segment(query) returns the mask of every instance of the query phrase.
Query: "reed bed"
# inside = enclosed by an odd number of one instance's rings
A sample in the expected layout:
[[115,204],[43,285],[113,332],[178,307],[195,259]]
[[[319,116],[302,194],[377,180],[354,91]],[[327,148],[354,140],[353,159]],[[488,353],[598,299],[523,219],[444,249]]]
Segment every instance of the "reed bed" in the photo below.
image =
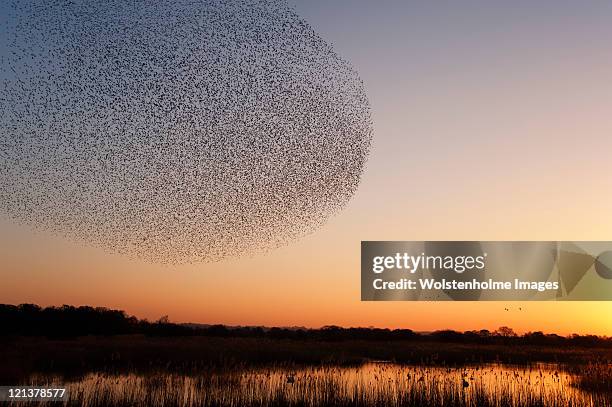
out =
[[575,366],[570,369],[575,375],[575,378],[574,382],[576,386],[584,390],[595,393],[600,393],[612,395],[612,363],[590,363],[584,366]]
[[[133,373],[117,375],[105,373],[89,373],[80,380],[66,383],[70,400],[63,404],[91,407],[111,406],[180,406],[184,407],[207,406],[431,406],[509,406],[562,406],[589,407],[612,406],[612,392],[597,392],[581,385],[581,376],[560,369],[554,364],[523,366],[487,365],[449,368],[445,367],[410,366],[391,363],[367,363],[359,366],[319,366],[303,367],[284,365],[255,368],[250,367],[232,368],[195,375],[183,375],[165,372],[142,374]],[[32,376],[31,384],[44,384],[61,383],[56,376]],[[606,375],[609,384],[611,371],[602,366],[590,365],[586,373]],[[14,405],[27,405],[21,402]]]

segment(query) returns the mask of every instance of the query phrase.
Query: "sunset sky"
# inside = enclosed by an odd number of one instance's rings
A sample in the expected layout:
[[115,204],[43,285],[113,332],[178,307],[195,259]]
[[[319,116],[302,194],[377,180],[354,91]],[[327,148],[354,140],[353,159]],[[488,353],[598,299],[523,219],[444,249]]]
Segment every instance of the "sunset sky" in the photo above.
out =
[[463,330],[509,326],[520,332],[538,330],[568,334],[573,332],[612,335],[612,302],[464,302],[360,302],[360,240],[612,240],[612,173],[610,169],[612,138],[612,3],[594,2],[432,2],[319,0],[295,3],[296,11],[354,67],[364,80],[372,108],[374,125],[373,147],[358,192],[347,208],[316,233],[269,253],[210,264],[163,266],[131,259],[43,233],[37,233],[0,217],[0,303],[21,303],[91,305],[123,309],[137,317],[155,319],[167,314],[172,321],[250,325],[319,327],[323,325],[399,327],[425,331],[449,328]]

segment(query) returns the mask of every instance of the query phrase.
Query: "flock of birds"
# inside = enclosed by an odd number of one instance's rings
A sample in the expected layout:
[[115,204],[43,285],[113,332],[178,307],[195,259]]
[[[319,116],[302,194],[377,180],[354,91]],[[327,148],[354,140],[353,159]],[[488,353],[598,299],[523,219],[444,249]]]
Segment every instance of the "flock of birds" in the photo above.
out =
[[348,202],[358,185],[370,147],[372,128],[369,104],[359,75],[282,0],[107,0],[26,0],[13,3],[5,34],[9,52],[2,56],[0,103],[0,211],[21,222],[68,237],[155,262],[167,263],[206,262],[277,247],[317,229]]

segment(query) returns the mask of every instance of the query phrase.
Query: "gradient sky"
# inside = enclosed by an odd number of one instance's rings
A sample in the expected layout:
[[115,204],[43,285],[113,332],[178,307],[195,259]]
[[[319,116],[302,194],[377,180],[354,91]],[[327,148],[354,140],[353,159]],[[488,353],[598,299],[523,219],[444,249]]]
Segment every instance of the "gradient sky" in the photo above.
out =
[[612,170],[612,3],[548,1],[540,2],[427,2],[338,0],[295,2],[296,10],[362,74],[372,106],[375,130],[373,147],[359,191],[346,209],[316,233],[286,247],[261,255],[209,264],[169,267],[149,264],[29,230],[4,219],[0,219],[0,303],[34,302],[42,305],[83,304],[119,308],[137,316],[152,319],[168,314],[171,320],[248,325],[319,326],[330,324],[349,326],[407,327],[415,330],[496,328],[505,324],[519,331],[540,330],[565,334],[574,332],[612,335],[612,302],[490,303],[360,302],[359,251],[362,240],[612,240]]

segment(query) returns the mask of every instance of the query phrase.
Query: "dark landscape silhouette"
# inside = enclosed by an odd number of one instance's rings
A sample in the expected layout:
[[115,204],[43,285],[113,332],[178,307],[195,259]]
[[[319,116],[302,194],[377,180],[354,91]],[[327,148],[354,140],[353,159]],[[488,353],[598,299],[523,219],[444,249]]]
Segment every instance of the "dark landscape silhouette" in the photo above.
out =
[[422,405],[483,406],[612,405],[612,338],[589,335],[564,336],[534,332],[518,335],[510,328],[461,332],[445,330],[426,333],[403,329],[322,327],[317,329],[293,327],[242,327],[172,323],[167,316],[154,321],[139,319],[122,311],[99,307],[79,306],[42,307],[32,304],[0,305],[0,385],[51,384],[69,386],[70,405],[110,406],[131,405],[145,406],[154,404],[195,406],[244,405],[272,406],[289,405],[372,406],[377,405],[418,406]]
[[166,315],[153,322],[128,315],[125,311],[101,307],[81,306],[77,307],[68,305],[44,307],[32,304],[9,305],[0,303],[0,323],[3,327],[2,335],[41,336],[52,338],[70,338],[92,335],[128,335],[141,334],[149,336],[203,336],[336,341],[355,340],[392,341],[440,342],[476,344],[495,344],[512,345],[612,347],[612,337],[573,334],[569,336],[563,336],[536,331],[518,335],[510,327],[501,327],[492,331],[486,329],[461,332],[453,330],[440,330],[426,333],[414,331],[410,329],[362,328],[345,328],[338,326],[325,326],[320,328],[243,326],[229,326],[218,324],[173,323]]

